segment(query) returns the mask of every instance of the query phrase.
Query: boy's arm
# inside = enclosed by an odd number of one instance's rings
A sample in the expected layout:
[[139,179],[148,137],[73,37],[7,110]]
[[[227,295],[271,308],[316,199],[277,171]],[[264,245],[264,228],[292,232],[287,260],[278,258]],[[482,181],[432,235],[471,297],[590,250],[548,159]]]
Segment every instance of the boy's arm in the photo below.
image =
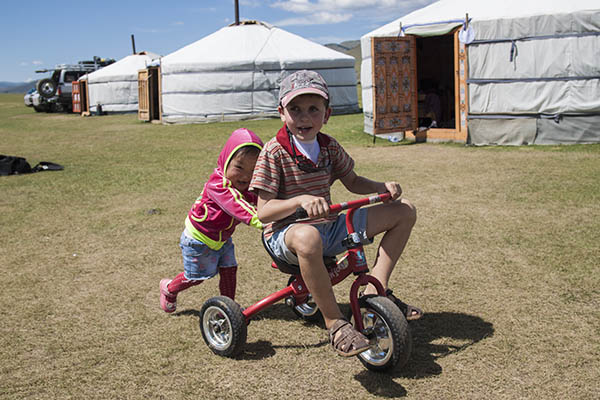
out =
[[302,195],[287,199],[277,199],[275,194],[262,190],[258,190],[258,199],[257,206],[259,219],[264,223],[272,222],[284,219],[294,213],[298,207],[304,208],[307,212],[309,218],[317,218],[327,216],[329,212],[329,206],[326,200],[323,198],[310,195]]
[[402,188],[397,182],[382,182],[374,181],[362,176],[357,175],[353,170],[340,179],[346,189],[355,194],[362,194],[381,193],[390,192],[392,200],[399,198],[402,193]]

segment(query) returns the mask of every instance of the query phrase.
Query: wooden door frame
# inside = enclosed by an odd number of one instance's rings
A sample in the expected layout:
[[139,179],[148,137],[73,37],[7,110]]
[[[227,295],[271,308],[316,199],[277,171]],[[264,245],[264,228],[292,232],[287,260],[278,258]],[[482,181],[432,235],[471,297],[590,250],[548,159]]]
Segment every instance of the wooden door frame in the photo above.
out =
[[[453,141],[466,143],[468,135],[468,86],[466,82],[468,75],[468,59],[467,46],[458,39],[459,27],[449,34],[453,35],[454,45],[454,85],[455,123],[454,128],[433,128],[419,132],[415,130],[408,130],[404,131],[404,137],[409,140],[415,140],[420,141],[424,140],[437,141]],[[376,95],[375,68],[374,45],[373,39],[371,51],[372,56],[373,82],[373,135],[377,136],[376,123],[377,102]],[[412,80],[416,81],[418,77],[414,71],[415,75]],[[417,109],[417,119],[418,117],[418,107]]]

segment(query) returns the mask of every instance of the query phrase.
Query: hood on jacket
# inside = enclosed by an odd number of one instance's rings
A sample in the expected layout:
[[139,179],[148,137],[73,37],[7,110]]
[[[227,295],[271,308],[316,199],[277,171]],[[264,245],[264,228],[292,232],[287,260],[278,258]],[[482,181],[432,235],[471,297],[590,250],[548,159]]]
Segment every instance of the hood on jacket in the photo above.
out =
[[259,137],[253,132],[245,128],[241,128],[232,132],[229,138],[225,144],[219,156],[217,168],[214,172],[218,172],[221,176],[225,176],[226,169],[234,153],[240,148],[246,146],[254,146],[261,150],[263,146],[263,143]]

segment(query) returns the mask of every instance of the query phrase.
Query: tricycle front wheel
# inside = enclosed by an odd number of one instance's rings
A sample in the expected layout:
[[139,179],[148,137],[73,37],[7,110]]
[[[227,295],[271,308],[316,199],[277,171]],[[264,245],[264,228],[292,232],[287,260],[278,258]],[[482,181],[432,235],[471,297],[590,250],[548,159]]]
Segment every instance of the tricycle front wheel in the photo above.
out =
[[201,308],[200,327],[204,341],[215,354],[226,357],[234,357],[240,353],[245,345],[247,337],[247,327],[245,319],[240,306],[231,299],[224,296],[219,296],[208,299]]
[[[363,296],[359,301],[360,310],[363,326],[371,344],[371,348],[357,356],[362,363],[367,369],[375,371],[385,371],[397,367],[403,367],[409,359],[412,349],[412,337],[406,319],[398,307],[388,298],[380,296]],[[351,320],[354,325],[354,319]]]

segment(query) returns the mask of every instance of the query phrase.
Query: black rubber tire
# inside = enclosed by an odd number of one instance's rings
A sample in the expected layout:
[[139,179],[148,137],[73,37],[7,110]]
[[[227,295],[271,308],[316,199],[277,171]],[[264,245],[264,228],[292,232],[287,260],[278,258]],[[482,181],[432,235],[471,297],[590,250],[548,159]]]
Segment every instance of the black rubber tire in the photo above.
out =
[[53,97],[56,94],[58,86],[56,82],[49,78],[45,78],[37,82],[36,87],[37,91],[42,97],[49,98]]
[[[300,318],[307,322],[312,322],[310,323],[318,322],[322,320],[322,315],[316,303],[312,300],[312,296],[309,294],[305,302],[301,304],[293,304],[291,308],[294,313]],[[291,276],[288,282],[288,285],[292,283],[295,279],[295,277]],[[285,304],[289,304],[287,300]]]
[[230,298],[223,296],[209,298],[204,304],[200,313],[200,328],[204,340],[207,345],[215,354],[226,357],[234,357],[242,351],[246,343],[247,337],[247,325],[241,307]]
[[412,337],[405,317],[397,306],[388,298],[380,296],[365,296],[358,300],[364,328],[367,329],[369,338],[372,344],[372,348],[356,356],[366,368],[373,371],[385,371],[395,368],[400,368],[404,366],[410,357],[412,349]]

